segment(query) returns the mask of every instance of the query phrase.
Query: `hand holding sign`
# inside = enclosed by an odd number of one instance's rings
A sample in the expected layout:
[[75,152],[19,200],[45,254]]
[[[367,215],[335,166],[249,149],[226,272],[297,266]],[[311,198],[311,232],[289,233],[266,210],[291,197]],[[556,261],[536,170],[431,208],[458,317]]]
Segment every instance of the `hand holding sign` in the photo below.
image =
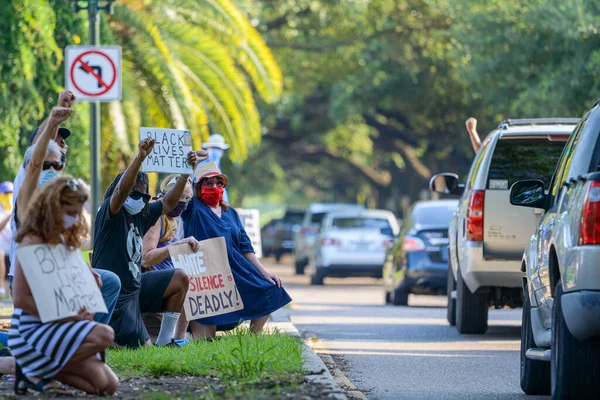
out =
[[43,323],[72,317],[77,318],[89,319],[92,313],[108,313],[104,300],[88,264],[84,260],[80,250],[70,250],[63,244],[52,246],[44,244],[35,245],[19,248],[16,253],[18,259],[33,296],[40,318]]
[[200,319],[233,312],[244,309],[244,305],[236,287],[228,261],[226,245],[223,237],[198,241],[198,251],[193,251],[188,244],[167,246],[175,268],[183,268],[190,278],[190,282],[184,305],[185,314],[188,321]]

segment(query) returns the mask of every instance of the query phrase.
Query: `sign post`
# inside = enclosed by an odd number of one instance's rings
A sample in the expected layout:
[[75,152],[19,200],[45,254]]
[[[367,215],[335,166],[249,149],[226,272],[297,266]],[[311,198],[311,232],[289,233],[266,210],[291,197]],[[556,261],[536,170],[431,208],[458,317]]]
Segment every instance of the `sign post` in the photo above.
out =
[[[96,214],[101,204],[100,154],[101,147],[100,132],[100,103],[101,99],[97,99],[90,104],[90,141],[92,200],[92,206],[91,210],[92,224],[94,223]],[[111,14],[113,13],[113,2],[116,0],[87,0],[85,6],[80,5],[85,1],[75,0],[69,0],[73,2],[73,11],[76,15],[81,10],[88,10],[89,30],[89,44],[96,47],[100,44],[99,21],[99,11],[104,10]],[[119,96],[118,100],[120,100],[120,81],[119,84]],[[119,69],[119,82],[120,80],[120,67]],[[78,99],[83,99],[79,95]]]

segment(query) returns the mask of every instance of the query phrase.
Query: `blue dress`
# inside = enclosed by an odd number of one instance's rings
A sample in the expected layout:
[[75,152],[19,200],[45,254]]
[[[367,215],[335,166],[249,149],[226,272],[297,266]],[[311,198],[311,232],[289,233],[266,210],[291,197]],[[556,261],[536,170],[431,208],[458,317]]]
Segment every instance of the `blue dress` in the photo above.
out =
[[270,314],[291,302],[291,298],[285,290],[274,285],[267,281],[257,269],[244,257],[244,253],[254,252],[251,242],[243,227],[238,214],[231,206],[228,211],[222,210],[221,218],[197,198],[193,198],[182,216],[184,227],[185,237],[193,236],[198,240],[203,240],[220,237],[225,237],[229,262],[236,285],[244,304],[244,309],[234,312],[197,320],[197,322],[207,325],[217,325],[217,330],[225,330],[232,329],[242,321],[256,319]]

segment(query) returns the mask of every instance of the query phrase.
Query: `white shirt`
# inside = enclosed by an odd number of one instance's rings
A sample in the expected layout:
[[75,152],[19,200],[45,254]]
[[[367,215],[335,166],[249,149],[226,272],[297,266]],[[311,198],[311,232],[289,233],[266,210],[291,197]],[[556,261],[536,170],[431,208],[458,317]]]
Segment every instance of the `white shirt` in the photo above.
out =
[[[26,170],[23,166],[23,163],[21,163],[18,173],[13,183],[13,216],[11,220],[10,227],[12,231],[16,233],[17,231],[14,212],[19,190],[23,183],[25,179],[26,175]],[[11,236],[11,247],[9,256],[11,265],[10,266],[9,276],[14,276],[15,263],[16,257],[16,252],[18,245]]]
[[[6,254],[11,255],[11,249],[12,233],[11,224],[9,223],[3,228],[5,229],[0,230],[0,250],[4,251]],[[1,206],[0,207],[0,221],[2,221],[11,214]]]

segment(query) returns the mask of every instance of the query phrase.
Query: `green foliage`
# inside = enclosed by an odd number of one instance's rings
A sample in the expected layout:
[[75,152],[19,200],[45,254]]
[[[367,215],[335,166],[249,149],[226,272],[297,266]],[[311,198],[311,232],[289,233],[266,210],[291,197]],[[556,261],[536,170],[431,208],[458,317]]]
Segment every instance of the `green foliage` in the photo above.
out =
[[134,350],[125,349],[109,351],[107,355],[109,364],[119,376],[151,376],[156,377],[166,375],[208,375],[217,377],[224,381],[247,382],[256,382],[263,378],[281,376],[302,372],[302,344],[296,338],[275,332],[259,335],[252,334],[246,329],[239,329],[233,333],[226,334],[216,341],[209,342],[203,341],[192,342],[180,349],[176,350],[169,348],[153,346]]
[[[102,105],[102,173],[105,186],[125,166],[136,149],[140,126],[152,126],[191,129],[195,148],[207,138],[210,130],[222,133],[233,146],[229,156],[236,162],[244,160],[253,146],[257,146],[261,138],[260,115],[254,98],[270,104],[279,98],[282,88],[282,75],[270,51],[259,34],[231,0],[186,0],[150,1],[124,0],[116,4],[114,16],[101,15],[101,43],[121,45],[123,50],[123,101]],[[63,48],[70,44],[82,44],[87,29],[85,12],[73,16],[69,2],[62,0],[10,0],[0,22],[0,48],[4,57],[0,61],[0,111],[4,117],[0,120],[0,128],[4,133],[0,139],[0,179],[12,179],[31,131],[41,122],[55,102],[63,83]],[[76,105],[76,115],[67,123],[75,134],[70,138],[69,167],[67,172],[83,177],[89,176],[88,109],[86,105]]]

